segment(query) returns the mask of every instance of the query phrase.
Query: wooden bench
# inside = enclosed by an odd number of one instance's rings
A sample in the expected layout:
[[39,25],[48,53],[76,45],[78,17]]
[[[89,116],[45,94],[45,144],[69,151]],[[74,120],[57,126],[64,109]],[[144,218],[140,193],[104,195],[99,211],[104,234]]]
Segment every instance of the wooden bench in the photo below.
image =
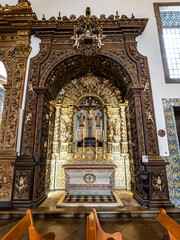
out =
[[32,240],[38,240],[42,239],[47,240],[53,240],[55,239],[55,235],[53,232],[46,234],[41,234],[36,231],[34,227],[33,221],[32,214],[30,209],[28,209],[26,213],[27,213],[25,217],[23,217],[8,233],[0,240],[18,240],[27,230],[28,228],[29,232],[29,239]]
[[95,208],[93,208],[92,211],[88,217],[87,215],[87,240],[105,240],[109,239],[119,240],[123,240],[121,232],[116,232],[111,234],[109,233],[104,232],[101,227],[99,221]]
[[155,218],[167,229],[169,236],[170,240],[180,240],[180,225],[178,224],[165,213],[167,212],[163,209],[161,209],[161,210],[157,217]]

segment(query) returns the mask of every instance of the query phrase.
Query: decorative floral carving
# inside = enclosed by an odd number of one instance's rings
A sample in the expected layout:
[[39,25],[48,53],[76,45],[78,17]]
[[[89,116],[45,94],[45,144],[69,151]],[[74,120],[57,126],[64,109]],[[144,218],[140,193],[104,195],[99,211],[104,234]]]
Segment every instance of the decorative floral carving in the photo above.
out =
[[7,162],[0,162],[0,201],[10,201],[11,199],[11,193],[13,177],[13,168],[11,164],[12,163]]
[[146,109],[146,115],[145,113],[146,119],[146,132],[148,140],[148,150],[149,154],[158,154],[158,147],[156,130],[154,116],[153,107],[151,90],[150,86],[150,82],[148,69],[147,58],[143,56],[138,52],[135,44],[130,43],[129,45],[128,43],[128,51],[133,59],[137,62],[140,68],[140,76],[139,83],[144,86],[143,94],[144,104],[144,109]]

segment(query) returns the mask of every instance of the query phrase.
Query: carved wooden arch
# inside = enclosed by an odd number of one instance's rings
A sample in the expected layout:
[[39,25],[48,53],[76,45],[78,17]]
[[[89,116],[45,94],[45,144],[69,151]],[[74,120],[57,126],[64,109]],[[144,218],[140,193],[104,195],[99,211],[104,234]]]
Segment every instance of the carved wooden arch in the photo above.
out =
[[[47,81],[51,73],[55,69],[61,64],[70,59],[77,56],[77,53],[73,50],[67,50],[65,51],[57,50],[57,52],[52,54],[54,58],[53,62],[51,58],[51,53],[47,46],[42,44],[39,52],[38,55],[31,59],[30,69],[30,73],[26,101],[26,108],[24,126],[24,131],[22,140],[22,144],[21,151],[23,155],[29,155],[27,154],[33,155],[34,147],[34,141],[32,137],[34,134],[33,121],[35,121],[35,114],[34,116],[35,111],[33,110],[36,103],[35,95],[37,91],[42,94],[42,88],[48,85],[46,82]],[[53,88],[52,90],[48,87],[47,86],[48,92],[52,93],[47,97],[50,98],[53,96],[52,91],[56,91]],[[43,70],[47,68],[48,69],[44,71],[49,73],[49,76],[48,75],[46,79],[44,79],[45,74]],[[115,62],[116,64],[121,66],[116,60]],[[107,56],[105,57],[110,59],[112,59]],[[71,82],[72,78],[68,80]],[[45,91],[44,93],[46,92],[45,88],[43,91]],[[58,93],[60,89],[59,89],[56,94]],[[87,71],[83,73],[87,73],[88,70]],[[55,88],[57,87],[54,84]],[[34,87],[34,90],[31,89]],[[41,75],[42,73],[42,77],[40,77]],[[127,71],[126,74],[128,75]],[[50,69],[51,66],[51,71]]]
[[[80,75],[79,75],[73,72],[79,72],[80,68],[79,66],[81,62],[81,56],[75,55],[74,55],[63,60],[54,67],[54,69],[48,70],[50,72],[49,75],[45,81],[44,78],[44,74],[41,79],[40,78],[40,84],[39,82],[40,87],[46,86],[52,95],[52,96],[56,97],[56,96],[62,87],[74,78],[78,78],[81,75],[86,74],[89,70],[89,69],[96,75],[101,77],[102,78],[108,78],[115,86],[119,88],[124,86],[125,90],[124,93],[124,97],[127,91],[127,88],[133,85],[137,85],[138,80],[134,70],[131,72],[133,72],[133,76],[130,75],[124,66],[120,65],[122,64],[118,62],[118,59],[114,59],[106,54],[98,54],[98,55],[91,59],[91,61],[85,68],[81,66],[81,71]],[[99,58],[100,60],[98,61],[103,61],[103,63],[107,64],[111,63],[112,67],[111,65],[108,69],[107,67],[107,72],[109,71],[108,75],[112,75],[111,79],[104,74],[103,76],[99,71],[97,72],[96,68],[100,68],[100,66],[103,73],[106,67],[105,65],[103,66],[104,65],[98,66],[99,62],[96,62]],[[69,66],[68,65],[68,70],[63,74],[63,72],[61,76],[61,65],[65,65],[68,61],[72,61],[73,65],[73,69]],[[77,60],[78,56],[80,58],[79,63],[78,65],[78,60]],[[70,77],[67,77],[67,72],[71,74],[68,75]],[[55,83],[56,79],[60,84]],[[55,60],[58,62],[59,62],[59,59]],[[114,84],[112,81],[114,78]],[[56,85],[56,88],[52,87]],[[85,56],[83,59],[86,60]],[[55,59],[53,64],[54,66]],[[58,69],[59,67],[59,71],[57,71]],[[65,78],[64,76],[65,74],[66,76]],[[96,67],[93,66],[94,64]],[[92,61],[93,58],[94,61]]]
[[[128,76],[130,76],[131,82],[133,82],[129,85],[138,85],[138,81],[137,76],[135,73],[137,71],[136,66],[132,60],[129,57],[129,60],[131,60],[131,63],[126,61],[124,56],[124,60],[121,55],[116,52],[116,54],[113,54],[113,51],[107,51],[105,52],[99,53],[95,58],[100,56],[111,60],[112,61],[114,61],[114,63],[121,66],[125,71]],[[57,54],[57,56],[52,62],[51,59],[51,53],[48,60],[46,61],[48,62],[44,62],[44,65],[42,65],[41,69],[43,69],[41,72],[41,77],[38,85],[40,86],[38,87],[43,87],[47,85],[46,82],[47,81],[50,74],[57,66],[66,61],[69,59],[74,59],[72,58],[78,56],[76,53],[69,51],[69,55],[68,53],[68,49],[66,52],[69,56],[65,59],[59,57],[59,54]],[[63,56],[63,54],[60,55]]]
[[[85,59],[89,57],[88,52],[80,53],[77,49],[73,48],[74,42],[72,38],[74,27],[78,26],[80,19],[75,20],[63,18],[64,20],[52,18],[48,20],[36,21],[32,22],[32,30],[42,40],[39,54],[31,60],[25,114],[23,128],[23,134],[21,146],[21,156],[17,157],[17,162],[26,162],[32,167],[35,174],[34,181],[34,186],[30,198],[35,202],[40,203],[42,199],[46,197],[45,184],[45,178],[47,154],[47,146],[49,122],[49,118],[54,114],[53,106],[50,100],[54,100],[58,93],[67,83],[76,78],[81,77],[89,71],[88,67],[80,68],[68,66],[63,69],[63,64],[78,57]],[[115,78],[115,82],[110,78],[110,74],[113,73],[113,67],[108,72],[107,77],[101,75],[97,72],[95,67],[91,69],[95,76],[105,78],[113,82],[114,85],[120,89],[124,84],[125,88],[123,98],[129,100],[129,119],[130,117],[131,139],[133,152],[136,196],[145,203],[152,200],[151,191],[147,194],[143,188],[140,173],[144,167],[141,161],[143,155],[148,155],[154,159],[156,158],[161,160],[158,154],[158,147],[155,124],[149,74],[148,69],[147,59],[138,53],[135,38],[141,34],[148,19],[142,19],[128,18],[124,16],[115,19],[112,15],[106,22],[102,16],[100,20],[108,36],[107,39],[103,40],[105,45],[100,49],[96,46],[95,58],[100,58],[108,59],[116,65],[117,73],[114,74]],[[50,24],[51,30],[48,29]],[[63,31],[67,28],[67,32]],[[117,33],[116,37],[114,32]]]

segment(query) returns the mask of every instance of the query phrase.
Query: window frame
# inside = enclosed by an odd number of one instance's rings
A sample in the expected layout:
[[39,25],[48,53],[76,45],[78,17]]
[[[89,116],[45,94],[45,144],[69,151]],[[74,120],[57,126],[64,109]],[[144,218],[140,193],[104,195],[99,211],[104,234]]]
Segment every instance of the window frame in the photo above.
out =
[[180,78],[170,78],[169,70],[168,65],[166,54],[165,43],[164,44],[163,33],[163,28],[161,24],[161,20],[159,7],[164,6],[180,6],[180,2],[166,2],[164,3],[154,3],[154,9],[157,25],[158,32],[160,45],[162,59],[164,72],[165,78],[165,82],[173,84],[171,83],[179,84],[180,82]]

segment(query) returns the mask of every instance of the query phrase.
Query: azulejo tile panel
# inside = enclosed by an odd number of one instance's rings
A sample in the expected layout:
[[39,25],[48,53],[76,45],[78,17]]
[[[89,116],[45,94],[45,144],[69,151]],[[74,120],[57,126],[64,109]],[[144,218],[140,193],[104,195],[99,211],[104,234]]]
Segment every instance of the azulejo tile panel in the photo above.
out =
[[166,12],[161,12],[160,14],[162,27],[180,27],[180,20],[179,22],[180,16],[180,11],[164,11]]
[[167,99],[162,99],[162,100],[164,111],[166,126],[168,142],[169,150],[169,157],[162,157],[165,158],[169,163],[169,164],[166,169],[167,171],[168,185],[170,198],[173,203],[175,206],[180,208],[180,173],[179,175],[180,169],[180,157],[179,144],[178,140],[174,113],[173,106],[180,106],[180,99],[174,98],[176,99],[165,98]]

